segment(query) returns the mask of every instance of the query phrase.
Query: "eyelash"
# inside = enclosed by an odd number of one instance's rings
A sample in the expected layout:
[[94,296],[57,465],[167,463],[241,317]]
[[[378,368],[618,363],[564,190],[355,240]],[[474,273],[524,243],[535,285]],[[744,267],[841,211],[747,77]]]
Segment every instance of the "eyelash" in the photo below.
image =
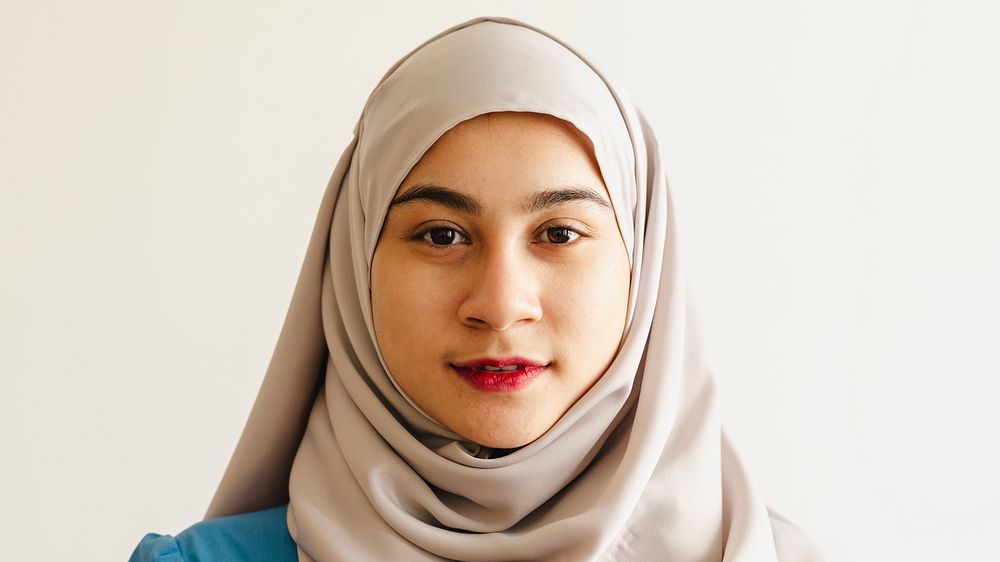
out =
[[[432,240],[428,240],[427,237],[430,233],[437,231],[451,231],[468,240],[468,237],[457,228],[441,226],[435,226],[424,229],[413,234],[411,239],[423,242],[429,246],[435,248],[445,248],[456,245],[469,243],[465,242],[444,244],[435,244]],[[586,236],[578,230],[565,225],[555,224],[544,229],[543,234],[546,234],[554,230],[563,230],[573,234],[568,242],[546,242],[556,246],[568,246],[573,244],[580,239]]]

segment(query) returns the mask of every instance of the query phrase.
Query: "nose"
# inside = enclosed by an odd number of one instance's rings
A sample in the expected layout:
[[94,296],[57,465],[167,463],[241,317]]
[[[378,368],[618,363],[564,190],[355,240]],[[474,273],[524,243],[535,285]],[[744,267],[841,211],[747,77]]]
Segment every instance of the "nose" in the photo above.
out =
[[542,316],[540,293],[541,284],[540,273],[530,259],[515,247],[497,247],[485,251],[470,264],[469,270],[465,273],[468,277],[467,292],[458,310],[461,322],[471,327],[484,328],[500,331],[540,320]]

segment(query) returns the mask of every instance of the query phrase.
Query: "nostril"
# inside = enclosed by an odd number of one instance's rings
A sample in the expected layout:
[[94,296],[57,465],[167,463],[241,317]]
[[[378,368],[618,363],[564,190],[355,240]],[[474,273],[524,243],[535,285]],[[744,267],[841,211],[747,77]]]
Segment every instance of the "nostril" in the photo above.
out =
[[530,281],[524,280],[517,283],[497,283],[496,279],[481,279],[468,289],[457,309],[459,320],[467,326],[475,328],[489,328],[499,331],[538,320],[541,316],[541,307],[540,296]]

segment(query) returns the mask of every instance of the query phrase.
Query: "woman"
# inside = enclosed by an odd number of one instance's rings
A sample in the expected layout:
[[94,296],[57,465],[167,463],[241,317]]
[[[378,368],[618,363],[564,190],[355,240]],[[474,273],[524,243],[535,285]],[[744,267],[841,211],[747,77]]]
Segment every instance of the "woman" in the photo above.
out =
[[175,556],[180,560],[553,560],[800,561],[820,559],[803,532],[762,503],[720,426],[715,388],[685,286],[671,198],[650,126],[622,90],[573,49],[538,28],[507,18],[478,18],[453,27],[427,41],[391,67],[370,97],[327,189],[283,331],[246,428],[204,520],[175,537],[148,534],[133,555],[133,561]]

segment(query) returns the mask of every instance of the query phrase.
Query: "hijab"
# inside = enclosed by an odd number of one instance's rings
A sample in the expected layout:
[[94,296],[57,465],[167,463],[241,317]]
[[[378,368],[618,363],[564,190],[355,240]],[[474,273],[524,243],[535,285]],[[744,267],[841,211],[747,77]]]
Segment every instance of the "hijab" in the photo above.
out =
[[[538,27],[505,17],[480,17],[458,24],[432,37],[392,65],[372,92],[327,186],[283,328],[249,419],[205,518],[243,513],[288,503],[287,522],[301,561],[378,560],[564,560],[775,561],[817,559],[802,531],[763,503],[720,423],[717,389],[685,282],[675,211],[652,129],[626,92],[578,51]],[[370,285],[372,258],[389,204],[402,179],[439,137],[461,121],[499,111],[542,112],[572,123],[591,140],[630,260],[632,278],[624,336],[609,369],[547,432],[531,443],[512,450],[492,449],[462,438],[430,417],[402,390],[385,366],[373,330]]]

